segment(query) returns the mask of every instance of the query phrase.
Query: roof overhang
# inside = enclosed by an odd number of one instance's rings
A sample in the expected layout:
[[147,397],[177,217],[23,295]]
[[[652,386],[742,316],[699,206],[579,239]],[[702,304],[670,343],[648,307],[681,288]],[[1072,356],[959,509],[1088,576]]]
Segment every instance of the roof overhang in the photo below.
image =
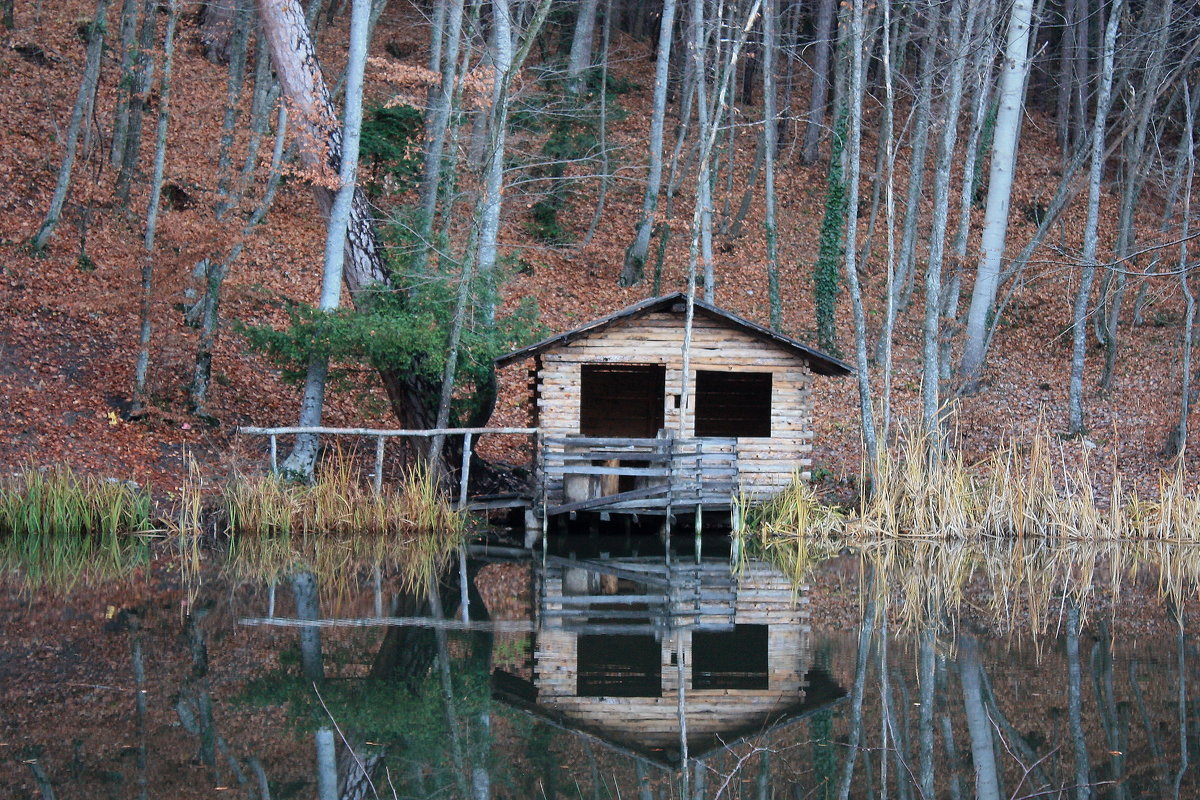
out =
[[[683,291],[644,300],[619,311],[509,353],[496,359],[495,364],[500,367],[539,355],[544,352],[594,334],[622,321],[646,314],[665,311],[685,313],[688,297]],[[796,340],[771,330],[704,301],[692,298],[694,311],[722,321],[732,328],[746,332],[764,341],[770,342],[794,354],[807,363],[814,373],[829,376],[849,375],[855,371],[848,363],[803,344]]]

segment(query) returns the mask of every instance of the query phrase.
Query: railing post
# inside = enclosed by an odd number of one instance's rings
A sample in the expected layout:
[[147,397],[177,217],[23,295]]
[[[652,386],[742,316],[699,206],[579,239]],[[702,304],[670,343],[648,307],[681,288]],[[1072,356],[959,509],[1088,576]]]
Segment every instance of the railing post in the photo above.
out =
[[471,455],[472,433],[464,433],[463,450],[461,463],[460,476],[459,509],[462,510],[466,508],[467,504],[469,474]]
[[379,435],[376,442],[375,455],[374,486],[375,494],[380,494],[382,490],[382,478],[384,458],[384,449],[385,437]]
[[278,475],[277,456],[277,438],[273,433],[270,437],[270,462],[272,475]]

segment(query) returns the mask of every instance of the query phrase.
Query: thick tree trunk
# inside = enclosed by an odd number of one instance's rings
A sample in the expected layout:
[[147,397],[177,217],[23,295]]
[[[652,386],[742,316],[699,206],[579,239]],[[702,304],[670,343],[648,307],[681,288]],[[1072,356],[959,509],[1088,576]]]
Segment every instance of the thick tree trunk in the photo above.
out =
[[143,122],[149,107],[148,101],[153,82],[155,67],[155,52],[154,43],[157,24],[157,0],[147,0],[143,5],[138,47],[138,57],[135,64],[134,78],[129,87],[129,122],[113,194],[123,203],[127,205],[140,158]]
[[969,385],[977,383],[982,373],[988,320],[994,306],[1007,234],[1017,139],[1021,122],[1025,82],[1029,67],[1029,37],[1033,0],[1014,0],[1009,17],[1005,58],[994,137],[980,260],[968,315],[965,346],[960,371]]
[[583,87],[584,74],[591,66],[595,23],[599,0],[580,0],[578,4],[578,12],[568,59],[566,89],[573,94],[579,94]]
[[88,41],[82,78],[66,134],[65,153],[49,208],[41,226],[31,241],[32,250],[39,251],[45,248],[59,221],[69,188],[84,114],[84,110],[95,91],[99,76],[105,35],[108,0],[97,0],[94,20],[88,29]]
[[982,689],[982,665],[979,660],[977,643],[972,635],[964,633],[960,635],[960,673],[966,720],[970,734],[971,747],[975,770],[976,800],[1000,800],[999,777],[993,744],[991,724],[984,705]]
[[[332,177],[341,160],[342,141],[327,87],[323,78],[302,9],[288,0],[257,0],[263,35],[270,49],[278,78],[300,128],[300,159],[303,167],[315,174]],[[381,290],[399,290],[380,249],[368,203],[362,192],[356,190],[351,203],[343,278],[355,304],[361,306],[370,304],[374,292]],[[380,373],[391,404],[402,426],[408,428],[429,428],[434,420],[435,390],[421,377],[380,368]],[[332,206],[332,193],[317,181],[312,188],[323,214],[328,216]]]

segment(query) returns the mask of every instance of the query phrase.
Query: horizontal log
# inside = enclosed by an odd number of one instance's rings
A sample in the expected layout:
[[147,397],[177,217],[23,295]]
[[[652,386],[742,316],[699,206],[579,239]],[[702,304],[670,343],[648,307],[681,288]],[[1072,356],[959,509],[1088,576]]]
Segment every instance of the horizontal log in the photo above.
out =
[[394,437],[398,436],[425,437],[440,435],[449,435],[518,434],[533,435],[539,432],[539,428],[463,428],[419,429],[413,430],[395,429],[338,428],[319,426],[302,426],[267,428],[246,426],[237,428],[237,432],[252,435],[280,435],[303,434],[338,435],[352,435],[376,437]]

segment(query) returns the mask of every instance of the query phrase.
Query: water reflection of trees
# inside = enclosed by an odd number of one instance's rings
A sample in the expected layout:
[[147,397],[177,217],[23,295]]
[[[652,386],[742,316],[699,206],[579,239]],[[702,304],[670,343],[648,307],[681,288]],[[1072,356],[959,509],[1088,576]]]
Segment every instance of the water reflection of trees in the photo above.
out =
[[[1191,797],[1200,793],[1191,765],[1200,759],[1196,701],[1190,694],[1196,654],[1186,609],[1194,604],[1200,557],[1193,549],[1160,543],[1072,543],[1059,547],[1031,539],[990,542],[854,542],[862,566],[851,630],[812,632],[807,657],[849,693],[847,700],[687,760],[687,800],[778,797],[1015,798],[1043,796],[1136,798]],[[252,631],[256,648],[275,647],[277,666],[264,672],[238,663],[228,643],[209,635],[266,603],[262,592],[229,611],[229,589],[214,583],[168,639],[164,620],[125,623],[127,684],[138,687],[138,663],[146,675],[148,713],[127,705],[132,739],[126,794],[145,784],[149,797],[161,793],[163,771],[173,763],[162,720],[165,704],[210,782],[247,797],[314,796],[324,768],[324,797],[677,798],[684,786],[683,770],[632,757],[566,725],[552,726],[494,701],[492,678],[497,663],[516,663],[534,642],[533,633],[492,634],[499,622],[459,632],[446,625],[343,628],[323,642],[325,627]],[[434,593],[398,593],[384,608],[397,618],[458,616],[461,593],[453,575]],[[819,548],[766,554],[798,583],[813,582],[812,605],[821,605]],[[21,768],[67,796],[79,796],[87,781],[72,778],[63,753]],[[299,575],[282,610],[299,618],[321,616],[312,587]],[[248,738],[246,719],[287,720],[281,728]],[[176,648],[171,690],[163,692],[164,645]],[[486,620],[487,606],[468,581],[471,619]],[[1145,624],[1130,625],[1126,614],[1139,614]]]

